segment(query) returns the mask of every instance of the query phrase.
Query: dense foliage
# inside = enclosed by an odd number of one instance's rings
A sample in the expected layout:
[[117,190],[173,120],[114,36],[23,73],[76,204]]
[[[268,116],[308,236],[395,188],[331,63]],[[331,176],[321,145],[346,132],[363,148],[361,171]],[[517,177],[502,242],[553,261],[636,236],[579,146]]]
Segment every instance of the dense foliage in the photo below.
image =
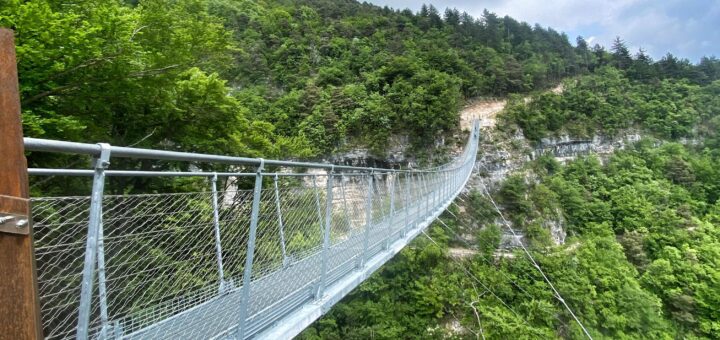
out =
[[[443,13],[428,5],[416,13],[346,0],[174,0],[81,0],[68,3],[49,0],[0,0],[0,24],[16,29],[25,136],[260,157],[315,157],[360,144],[382,155],[392,135],[408,135],[416,146],[427,146],[458,128],[458,109],[465,99],[537,91],[570,76],[562,94],[538,93],[528,102],[513,96],[502,124],[506,131],[518,126],[531,141],[563,133],[582,138],[601,132],[611,135],[633,127],[660,139],[689,138],[690,143],[641,144],[631,150],[618,153],[603,164],[591,156],[562,166],[549,157],[540,157],[521,174],[509,177],[496,196],[514,225],[523,232],[534,255],[595,338],[720,338],[720,134],[720,61],[704,57],[697,66],[668,54],[656,63],[641,51],[633,57],[619,38],[609,51],[578,38],[574,47],[563,33],[486,12],[479,19],[451,8]],[[300,337],[305,338],[443,338],[450,324],[470,337],[522,338],[581,337],[582,333],[520,252],[496,252],[503,234],[491,203],[476,191],[462,208],[442,217],[448,228],[437,225],[417,241]],[[472,234],[478,254],[468,259],[449,260],[448,246],[466,246],[458,235]],[[570,235],[564,246],[553,246],[546,225],[561,220]],[[33,165],[74,166],[67,158],[30,157]],[[109,189],[124,193],[135,187],[152,192],[150,183],[112,183]],[[83,189],[69,180],[47,188],[64,194]],[[125,164],[127,168],[149,169],[150,163]],[[301,248],[309,241],[299,238],[293,244]],[[183,180],[163,184],[183,186]]]
[[630,57],[626,47],[618,37],[613,48],[613,53],[600,52],[604,57],[592,75],[580,77],[564,82],[564,94],[545,92],[534,95],[528,104],[518,96],[513,99],[505,117],[509,122],[522,128],[526,137],[534,141],[551,134],[567,134],[574,137],[586,138],[598,133],[613,135],[620,131],[634,128],[662,139],[705,137],[720,123],[717,111],[720,88],[720,60],[713,58],[702,58],[699,64],[693,65],[669,55],[654,63],[641,50],[635,58]]
[[457,110],[464,98],[529,91],[588,69],[564,35],[553,30],[522,23],[487,12],[479,19],[451,9],[442,15],[433,6],[426,6],[418,13],[392,10],[354,1],[307,0],[301,1],[189,0],[98,1],[86,0],[67,3],[45,0],[4,0],[0,10],[0,24],[16,29],[24,124],[26,136],[189,150],[194,151],[274,157],[322,155],[357,142],[381,154],[391,134],[408,134],[415,145],[428,145],[457,126]]
[[348,137],[355,137],[379,153],[386,147],[388,136],[396,133],[409,134],[415,143],[426,144],[457,127],[457,111],[463,98],[528,91],[579,71],[573,50],[565,36],[550,29],[535,27],[486,12],[480,20],[451,9],[442,16],[433,6],[426,6],[417,14],[348,1],[289,1],[282,4],[218,1],[210,7],[224,18],[241,42],[235,72],[229,76],[240,89],[238,95],[253,104],[253,110],[288,134],[294,133],[297,128],[324,151],[332,151]]

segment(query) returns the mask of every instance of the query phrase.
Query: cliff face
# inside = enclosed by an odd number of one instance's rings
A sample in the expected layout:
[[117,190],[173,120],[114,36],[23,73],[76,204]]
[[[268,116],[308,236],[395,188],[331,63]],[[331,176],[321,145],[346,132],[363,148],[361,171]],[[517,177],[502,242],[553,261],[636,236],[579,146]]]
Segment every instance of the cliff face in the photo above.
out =
[[[481,191],[484,185],[491,192],[498,189],[509,175],[523,170],[526,163],[546,154],[552,155],[556,160],[563,164],[583,156],[594,154],[603,162],[613,153],[626,148],[641,139],[642,135],[636,131],[625,131],[613,136],[599,134],[589,138],[574,138],[568,135],[542,139],[540,143],[534,145],[524,137],[522,131],[517,129],[510,133],[498,131],[493,125],[483,129],[482,140],[476,166],[476,172],[471,179],[467,190],[474,188]],[[565,221],[561,211],[557,211],[554,216],[546,218],[542,223],[550,233],[553,241],[557,244],[564,243],[566,235]],[[519,242],[524,242],[522,234],[516,237],[509,233],[504,233],[500,248],[511,248],[519,246]],[[525,179],[529,184],[537,179],[531,172],[525,171]],[[497,219],[495,223],[502,225],[503,220]]]
[[[522,131],[518,129],[511,135],[503,134],[494,129],[484,129],[483,134],[483,142],[480,147],[480,153],[477,163],[478,173],[483,176],[483,180],[491,189],[497,187],[509,174],[522,168],[526,162],[536,159],[542,155],[548,154],[553,156],[560,163],[564,164],[579,157],[593,154],[599,156],[601,161],[605,161],[610,155],[619,150],[623,150],[633,143],[640,141],[642,135],[636,131],[631,130],[620,133],[615,136],[608,136],[600,134],[587,139],[579,138],[574,138],[568,135],[558,137],[542,139],[540,143],[534,146],[524,137]],[[480,179],[473,178],[475,184],[480,185]]]
[[[643,135],[633,130],[624,131],[613,136],[598,134],[589,138],[576,138],[566,135],[542,139],[539,143],[532,143],[524,137],[523,131],[517,128],[508,133],[500,131],[496,128],[496,115],[501,112],[505,105],[504,100],[486,100],[471,103],[461,113],[461,127],[467,127],[473,119],[480,119],[482,128],[480,149],[476,166],[476,171],[470,180],[467,190],[481,190],[484,185],[491,192],[497,189],[509,175],[522,170],[527,162],[534,160],[543,155],[551,155],[558,161],[564,164],[579,157],[593,154],[598,156],[603,163],[614,151],[622,150],[641,139]],[[395,136],[390,139],[385,158],[374,155],[366,148],[354,148],[334,155],[328,161],[338,164],[367,167],[392,168],[416,168],[418,164],[417,159],[411,156],[409,140],[408,136]],[[550,233],[553,241],[557,244],[565,243],[565,221],[561,211],[557,211],[554,216],[546,217],[542,224]],[[521,233],[516,237],[507,232],[502,238],[501,249],[517,247],[520,242],[524,242],[524,237]],[[361,187],[362,183],[356,183],[356,178],[345,179],[348,188]],[[530,183],[537,180],[532,173],[526,171],[526,181]],[[316,185],[323,186],[325,180],[324,176],[318,176]],[[455,146],[451,154],[462,152],[461,147]],[[446,141],[438,140],[435,147],[443,147]],[[503,221],[498,218],[495,223],[502,226]]]
[[339,164],[351,166],[366,167],[389,168],[399,168],[416,167],[417,163],[415,158],[408,155],[408,150],[410,145],[408,136],[394,136],[389,139],[386,155],[381,157],[373,154],[368,148],[360,147],[352,148],[346,151],[337,153],[331,157],[328,161],[335,164]]
[[572,160],[582,155],[595,154],[599,156],[602,160],[616,151],[625,149],[629,145],[639,141],[642,137],[638,132],[632,131],[627,131],[612,137],[601,135],[596,135],[589,139],[578,139],[565,135],[555,138],[543,138],[540,143],[531,154],[531,159],[543,154],[550,154],[562,163]]

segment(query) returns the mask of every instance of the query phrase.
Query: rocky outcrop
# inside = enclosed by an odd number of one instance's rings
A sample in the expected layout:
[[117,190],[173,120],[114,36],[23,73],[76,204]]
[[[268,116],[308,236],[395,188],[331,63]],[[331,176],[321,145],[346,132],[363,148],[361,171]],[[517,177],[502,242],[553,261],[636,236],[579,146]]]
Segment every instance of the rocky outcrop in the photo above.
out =
[[589,139],[581,138],[575,138],[565,135],[553,138],[543,138],[539,144],[531,153],[531,160],[542,154],[549,154],[562,163],[573,160],[579,156],[594,154],[599,156],[603,160],[616,151],[625,149],[627,146],[639,141],[643,137],[638,132],[630,130],[618,134],[615,136],[596,135]]
[[383,156],[374,155],[368,148],[362,147],[352,147],[345,151],[339,152],[333,155],[328,161],[334,164],[362,167],[393,168],[398,168],[417,167],[416,159],[408,154],[408,150],[410,145],[408,136],[394,136],[389,139],[386,154]]
[[[538,143],[534,144],[527,140],[519,128],[511,132],[501,132],[492,127],[488,127],[483,130],[483,137],[476,165],[476,172],[471,179],[469,188],[479,188],[485,187],[492,191],[496,190],[509,175],[523,169],[526,163],[546,154],[552,155],[555,159],[564,164],[579,157],[589,155],[597,155],[603,162],[616,151],[625,149],[632,144],[640,141],[642,135],[636,131],[630,130],[619,133],[614,136],[596,135],[591,138],[575,138],[568,135],[543,139]],[[542,222],[549,231],[554,244],[563,244],[566,236],[564,218],[559,210],[555,216]],[[524,236],[519,233],[517,237],[507,232],[502,236],[501,249],[518,247],[520,242],[524,242]],[[533,176],[529,176],[527,181],[534,181]]]

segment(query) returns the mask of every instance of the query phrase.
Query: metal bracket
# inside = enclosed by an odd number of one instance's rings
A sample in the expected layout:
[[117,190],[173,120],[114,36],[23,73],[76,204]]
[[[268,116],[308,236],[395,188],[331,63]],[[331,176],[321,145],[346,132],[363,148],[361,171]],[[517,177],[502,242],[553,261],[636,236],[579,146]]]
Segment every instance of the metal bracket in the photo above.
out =
[[4,211],[0,212],[0,233],[6,233],[22,235],[28,235],[30,231],[30,221],[28,215],[27,215],[29,200],[24,198],[0,195],[0,201],[2,201],[2,205],[8,209],[3,209]]
[[4,213],[0,213],[0,232],[7,233],[25,235],[29,235],[29,220],[27,215],[15,214]]
[[94,169],[107,169],[110,164],[110,158],[111,146],[107,143],[96,143],[101,147],[101,152],[99,156],[93,160],[93,164],[92,165]]

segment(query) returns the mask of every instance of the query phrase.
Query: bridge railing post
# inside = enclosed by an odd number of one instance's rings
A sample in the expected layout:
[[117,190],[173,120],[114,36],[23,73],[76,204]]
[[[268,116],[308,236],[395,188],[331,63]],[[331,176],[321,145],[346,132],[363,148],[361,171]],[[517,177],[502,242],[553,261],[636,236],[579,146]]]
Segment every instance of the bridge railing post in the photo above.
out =
[[219,283],[218,290],[221,294],[225,292],[226,286],[224,278],[224,274],[221,239],[219,216],[219,208],[217,186],[217,180],[218,178],[215,172],[211,178],[211,194],[213,214],[213,225],[215,242],[216,258],[218,273],[218,277]]
[[451,178],[450,178],[448,170],[446,170],[442,173],[444,174],[443,179],[444,177],[444,185],[442,186],[443,190],[443,202],[446,200],[451,192],[452,186]]
[[366,197],[365,216],[365,226],[363,242],[363,247],[362,256],[360,257],[359,266],[357,267],[361,267],[365,265],[367,258],[369,244],[370,230],[372,226],[372,209],[373,189],[374,174],[371,172],[368,176],[368,192]]
[[318,222],[319,226],[320,224],[320,229],[321,233],[324,232],[323,221],[322,209],[321,207],[319,193],[319,189],[317,185],[317,175],[313,175],[312,178],[313,189],[315,200],[317,214]]
[[414,229],[416,213],[417,201],[417,186],[416,179],[414,174],[408,174],[408,191],[410,192],[409,203],[408,205],[411,210],[409,213],[410,214],[409,219],[409,226],[413,226],[407,230]]
[[247,320],[250,303],[250,296],[255,245],[257,230],[260,205],[262,190],[262,185],[264,165],[264,160],[260,158],[260,164],[256,171],[252,205],[250,227],[247,245],[247,252],[243,276],[242,299],[240,303],[238,326],[236,333],[237,338],[241,340],[245,338],[245,333],[247,324]]
[[110,146],[100,142],[101,152],[98,157],[94,157],[93,162],[94,171],[92,187],[86,245],[82,275],[80,298],[78,312],[78,320],[76,332],[76,338],[80,340],[84,340],[88,338],[88,331],[89,327],[95,269],[97,258],[97,252],[99,233],[99,229],[102,222],[102,212],[103,196],[105,180],[105,169],[109,166],[110,156]]
[[429,216],[432,209],[433,191],[432,175],[429,172],[425,174],[425,175],[427,179],[427,212]]
[[452,175],[451,173],[452,180],[452,185],[453,189],[452,192],[454,193],[458,188],[458,173],[453,173]]
[[384,245],[385,250],[389,249],[390,242],[393,232],[395,217],[395,188],[396,174],[394,170],[387,174],[391,176],[390,191],[390,209],[388,222],[387,233]]
[[429,216],[432,211],[433,201],[433,181],[432,174],[428,173],[426,174],[427,178],[427,187],[428,185],[427,202],[426,217]]
[[333,178],[334,166],[331,166],[327,173],[326,196],[326,204],[325,223],[323,237],[323,242],[321,266],[320,277],[316,295],[316,299],[322,298],[325,288],[330,247],[330,238],[332,218],[333,196]]
[[433,182],[434,182],[433,186],[434,190],[433,201],[433,206],[435,207],[434,211],[438,207],[440,200],[440,183],[441,185],[440,178],[440,174],[441,173],[437,172],[433,174]]
[[445,194],[446,196],[450,196],[451,195],[455,192],[455,188],[453,185],[453,175],[455,172],[455,170],[451,171],[448,171],[447,173],[448,189]]
[[441,187],[441,204],[442,202],[443,204],[446,199],[448,191],[451,185],[449,179],[447,175],[448,174],[447,170],[443,170],[441,178],[442,178],[443,184]]
[[426,219],[428,217],[430,210],[430,195],[431,191],[429,189],[429,182],[428,177],[429,177],[424,171],[422,174],[423,181],[422,179],[424,191],[423,192],[423,198],[425,205],[425,207],[422,220]]
[[438,190],[439,188],[439,193],[438,197],[439,197],[438,203],[441,204],[444,202],[445,193],[447,189],[447,183],[445,175],[446,174],[446,170],[442,170],[439,174],[439,185]]
[[352,222],[350,218],[350,211],[348,207],[346,194],[345,185],[345,177],[343,173],[341,173],[340,178],[340,186],[343,204],[343,208],[346,222],[349,229],[352,229]]
[[404,183],[402,186],[404,193],[403,201],[404,215],[404,221],[403,226],[401,230],[401,237],[405,237],[407,233],[407,228],[408,230],[410,222],[409,218],[410,202],[412,202],[409,191],[410,181],[407,173],[403,173],[404,177]]
[[441,171],[435,175],[436,179],[436,206],[438,206],[441,204],[443,195],[443,172]]
[[413,203],[415,212],[412,221],[413,230],[417,227],[422,211],[421,190],[421,179],[419,174],[413,174],[411,176],[413,184]]
[[283,259],[282,264],[285,268],[288,264],[288,259],[286,251],[286,243],[284,231],[284,225],[282,215],[278,182],[279,180],[278,174],[276,173],[273,179],[275,200],[277,219],[279,229],[279,233],[281,244],[281,250]]

